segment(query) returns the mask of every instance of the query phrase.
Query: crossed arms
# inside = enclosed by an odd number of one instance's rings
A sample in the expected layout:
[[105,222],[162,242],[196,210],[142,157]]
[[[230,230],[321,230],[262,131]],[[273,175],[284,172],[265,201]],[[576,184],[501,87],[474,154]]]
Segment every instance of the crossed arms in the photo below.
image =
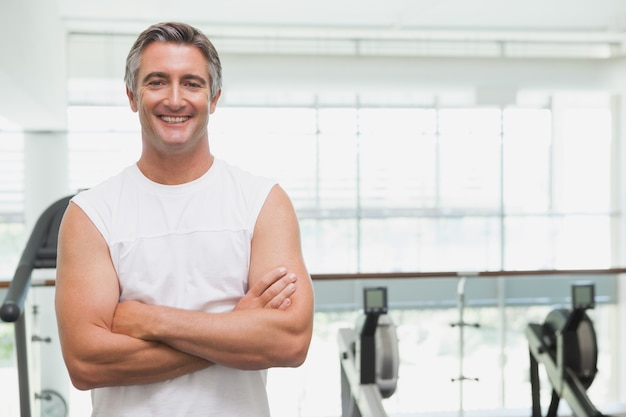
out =
[[135,301],[119,302],[119,285],[106,243],[93,224],[78,206],[70,204],[64,217],[59,234],[56,289],[56,307],[62,351],[73,384],[79,389],[90,389],[98,387],[145,384],[173,378],[217,364],[242,369],[262,369],[279,366],[298,367],[305,359],[311,338],[313,315],[313,293],[311,281],[302,259],[298,223],[289,198],[280,187],[276,186],[270,192],[257,221],[252,242],[249,276],[249,291],[237,304],[232,312],[216,314],[145,304]]

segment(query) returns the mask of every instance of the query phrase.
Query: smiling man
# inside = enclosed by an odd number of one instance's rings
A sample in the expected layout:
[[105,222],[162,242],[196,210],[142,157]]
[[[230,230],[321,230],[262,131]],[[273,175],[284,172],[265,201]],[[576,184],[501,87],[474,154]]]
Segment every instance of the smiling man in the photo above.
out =
[[139,36],[127,57],[125,81],[131,110],[138,113],[141,126],[142,152],[138,162],[112,178],[74,197],[67,209],[60,229],[57,268],[56,305],[62,351],[72,382],[78,389],[92,389],[93,416],[119,417],[192,416],[270,416],[265,386],[266,368],[299,366],[305,359],[311,339],[313,312],[313,289],[302,258],[297,218],[288,196],[274,181],[247,173],[212,155],[209,144],[208,123],[221,94],[221,66],[217,52],[206,36],[186,23],[161,23],[150,27]]

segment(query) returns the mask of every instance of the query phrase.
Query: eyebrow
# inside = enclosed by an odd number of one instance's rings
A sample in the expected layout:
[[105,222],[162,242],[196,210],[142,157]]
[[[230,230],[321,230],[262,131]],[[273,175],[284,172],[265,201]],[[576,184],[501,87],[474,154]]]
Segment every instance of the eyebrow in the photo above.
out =
[[[159,78],[168,79],[171,77],[167,73],[157,71],[147,74],[142,80],[142,84],[153,78]],[[192,74],[186,74],[181,77],[184,80],[193,80],[198,82],[204,86],[208,84],[208,81],[204,78],[198,75]]]
[[183,80],[192,80],[196,81],[204,86],[208,84],[208,81],[203,77],[193,74],[187,74],[182,77]]
[[142,83],[144,83],[153,78],[169,78],[166,73],[160,72],[151,72],[144,76],[142,80]]

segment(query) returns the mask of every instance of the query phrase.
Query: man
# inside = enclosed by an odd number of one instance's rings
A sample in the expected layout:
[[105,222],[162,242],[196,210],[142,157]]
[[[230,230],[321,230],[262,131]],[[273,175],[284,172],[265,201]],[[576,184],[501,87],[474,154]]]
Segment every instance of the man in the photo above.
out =
[[265,386],[266,368],[300,366],[306,357],[312,333],[313,290],[301,253],[298,223],[289,198],[275,182],[246,173],[211,155],[207,126],[221,93],[221,64],[211,41],[193,27],[178,22],[152,25],[138,37],[127,58],[125,81],[131,109],[139,114],[143,150],[138,162],[113,178],[74,197],[65,214],[59,234],[56,294],[56,306],[62,351],[73,384],[80,389],[92,389],[93,416],[170,416],[269,416]]

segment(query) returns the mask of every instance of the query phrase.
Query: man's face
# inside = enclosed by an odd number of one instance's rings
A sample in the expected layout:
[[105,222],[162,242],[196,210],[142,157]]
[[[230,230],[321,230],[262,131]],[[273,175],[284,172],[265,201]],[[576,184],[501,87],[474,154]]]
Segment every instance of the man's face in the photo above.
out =
[[144,50],[137,76],[136,94],[127,91],[132,110],[139,113],[144,145],[152,147],[159,153],[172,152],[182,152],[193,149],[200,142],[208,139],[207,128],[209,114],[214,112],[219,94],[210,102],[210,83],[206,59],[196,47],[172,43],[154,42]]

